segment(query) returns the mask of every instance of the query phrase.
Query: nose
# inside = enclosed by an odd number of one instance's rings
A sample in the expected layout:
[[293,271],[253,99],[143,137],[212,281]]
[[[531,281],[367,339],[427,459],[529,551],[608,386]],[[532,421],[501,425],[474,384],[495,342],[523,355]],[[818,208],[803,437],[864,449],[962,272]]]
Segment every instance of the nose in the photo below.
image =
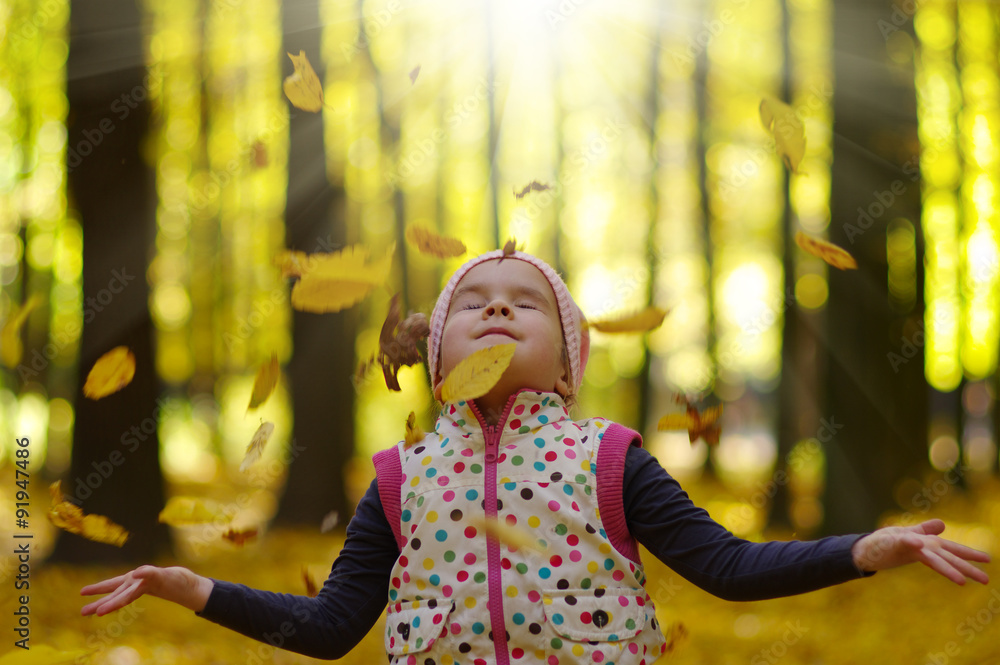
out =
[[483,311],[483,318],[486,319],[498,315],[504,318],[512,318],[513,309],[504,300],[500,299],[495,299],[486,306]]

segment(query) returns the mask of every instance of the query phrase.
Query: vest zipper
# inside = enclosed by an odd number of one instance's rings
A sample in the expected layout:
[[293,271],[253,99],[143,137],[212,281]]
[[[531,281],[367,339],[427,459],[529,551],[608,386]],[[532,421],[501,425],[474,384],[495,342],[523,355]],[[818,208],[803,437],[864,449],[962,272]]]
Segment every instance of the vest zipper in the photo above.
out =
[[[510,665],[509,649],[507,644],[503,602],[502,575],[500,561],[500,543],[495,537],[487,537],[488,595],[488,606],[490,614],[494,648],[497,665]],[[495,425],[489,426],[485,424],[477,405],[473,402],[469,402],[470,408],[476,416],[483,431],[485,443],[484,492],[485,515],[487,519],[497,519],[497,464],[499,444],[505,423],[517,398],[517,394],[511,396],[500,418]]]

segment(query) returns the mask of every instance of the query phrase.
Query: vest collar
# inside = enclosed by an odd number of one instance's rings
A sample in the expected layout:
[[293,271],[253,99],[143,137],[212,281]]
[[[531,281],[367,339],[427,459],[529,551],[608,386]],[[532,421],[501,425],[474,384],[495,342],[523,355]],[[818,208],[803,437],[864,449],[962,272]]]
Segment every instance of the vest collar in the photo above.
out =
[[435,425],[435,432],[442,436],[459,436],[466,439],[484,439],[487,431],[498,432],[505,434],[522,434],[530,432],[548,424],[570,419],[568,410],[561,396],[552,392],[541,392],[523,389],[510,397],[503,412],[494,429],[486,423],[477,405],[472,401],[461,400],[444,404],[440,415]]

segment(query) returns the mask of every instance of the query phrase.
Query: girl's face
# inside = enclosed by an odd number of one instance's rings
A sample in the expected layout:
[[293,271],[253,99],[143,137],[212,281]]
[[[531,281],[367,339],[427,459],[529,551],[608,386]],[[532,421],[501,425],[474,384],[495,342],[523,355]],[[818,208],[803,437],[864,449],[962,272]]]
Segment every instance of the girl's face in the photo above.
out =
[[502,409],[510,395],[523,388],[568,395],[568,372],[563,363],[563,337],[557,304],[551,287],[541,271],[525,261],[510,258],[488,261],[475,266],[459,282],[452,298],[442,334],[440,368],[433,387],[439,399],[442,381],[460,361],[477,350],[498,344],[517,342],[517,347],[510,365],[494,388],[477,402],[485,409]]

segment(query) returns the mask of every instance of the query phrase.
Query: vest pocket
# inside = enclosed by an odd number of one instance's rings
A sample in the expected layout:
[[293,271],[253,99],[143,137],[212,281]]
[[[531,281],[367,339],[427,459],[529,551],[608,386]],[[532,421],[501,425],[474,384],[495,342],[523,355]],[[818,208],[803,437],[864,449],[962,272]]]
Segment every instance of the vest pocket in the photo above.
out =
[[433,599],[389,604],[386,625],[385,646],[388,653],[397,656],[425,651],[429,649],[446,628],[448,617],[454,609],[454,601],[442,599],[438,600]]
[[644,589],[626,589],[562,590],[543,592],[543,607],[547,622],[553,630],[563,638],[578,641],[619,641],[633,638],[643,630],[646,618]]

